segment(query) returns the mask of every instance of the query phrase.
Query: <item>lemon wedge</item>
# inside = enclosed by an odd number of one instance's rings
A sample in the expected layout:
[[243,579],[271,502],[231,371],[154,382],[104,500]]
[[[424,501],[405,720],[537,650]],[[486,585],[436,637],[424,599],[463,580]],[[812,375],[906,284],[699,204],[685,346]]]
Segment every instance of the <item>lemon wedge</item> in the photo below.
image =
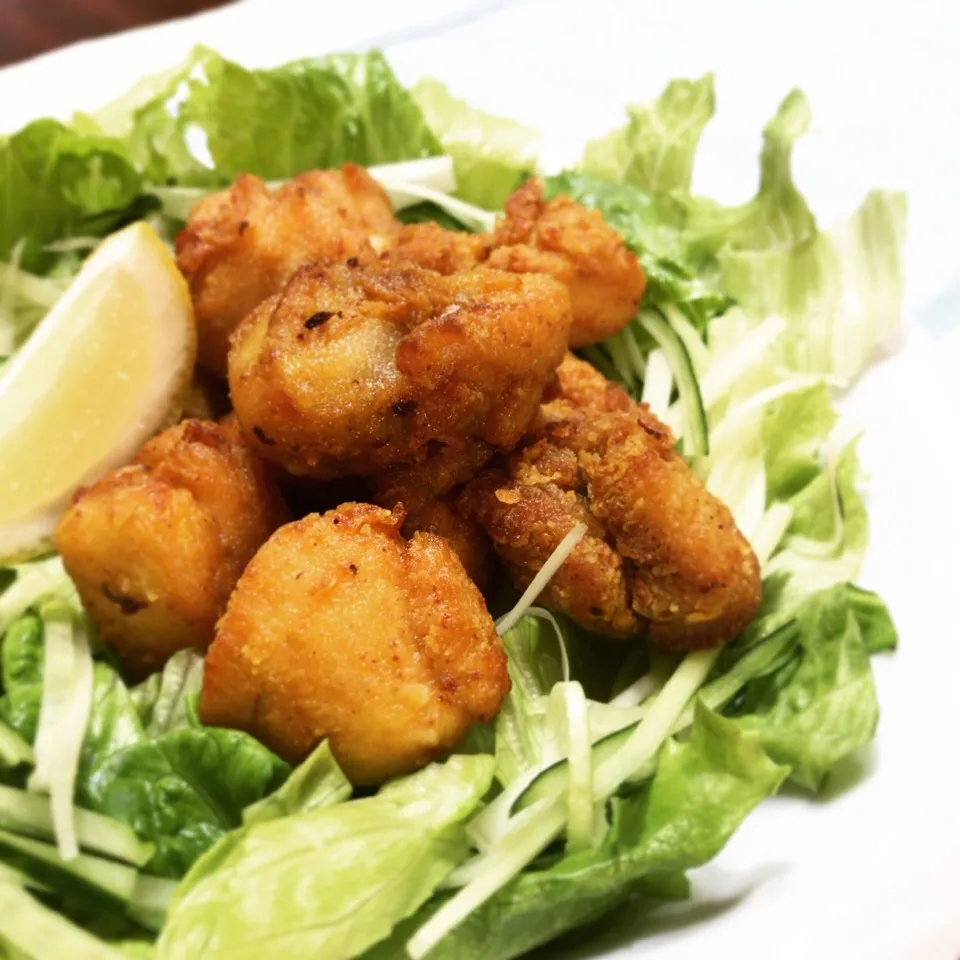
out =
[[54,527],[74,490],[130,460],[139,447],[174,415],[178,403],[189,384],[196,354],[196,329],[188,288],[165,244],[149,225],[140,221],[110,236],[92,253],[73,282],[0,376],[0,559],[24,559],[47,550]]

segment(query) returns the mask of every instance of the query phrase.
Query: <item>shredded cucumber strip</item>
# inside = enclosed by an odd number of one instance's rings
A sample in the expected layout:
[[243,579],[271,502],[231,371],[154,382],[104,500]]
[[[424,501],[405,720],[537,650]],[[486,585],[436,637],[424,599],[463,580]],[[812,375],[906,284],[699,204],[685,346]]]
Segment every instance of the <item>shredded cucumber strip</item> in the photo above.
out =
[[[141,867],[152,857],[154,849],[152,844],[141,842],[128,824],[81,808],[73,808],[72,816],[79,845],[84,849]],[[56,840],[57,832],[50,804],[43,796],[0,784],[0,828],[48,841]]]
[[476,232],[492,232],[496,223],[497,215],[474,206],[440,191],[416,184],[397,181],[381,180],[382,185],[390,197],[394,210],[401,210],[420,202],[432,202]]
[[566,534],[523,593],[513,609],[499,619],[496,624],[497,633],[501,636],[514,627],[521,617],[527,613],[552,578],[588,531],[585,523],[579,522]]
[[448,155],[438,156],[371,166],[366,169],[372,178],[383,184],[390,183],[399,183],[422,186],[446,194],[456,191],[456,180],[453,159]]
[[60,729],[72,695],[75,650],[73,639],[74,611],[62,605],[50,602],[44,605],[41,615],[44,621],[44,657],[41,701],[35,745],[35,768],[28,781],[28,789],[43,792],[49,792],[55,750]]
[[34,881],[65,892],[72,892],[82,899],[99,903],[106,907],[124,908],[132,896],[136,885],[137,871],[133,866],[82,853],[69,861],[62,859],[54,846],[32,838],[0,829],[0,859],[27,875]]
[[563,685],[568,747],[569,776],[566,799],[568,844],[571,850],[587,849],[592,845],[595,821],[592,782],[592,753],[586,699],[582,686],[577,682],[568,682]]
[[647,360],[646,378],[644,379],[641,402],[646,403],[655,414],[661,417],[667,415],[670,405],[670,398],[673,385],[673,374],[668,361],[662,350],[654,349],[649,354]]
[[40,307],[48,309],[53,307],[64,290],[65,282],[32,274],[20,268],[18,258],[14,255],[9,263],[0,262],[0,314],[12,309],[14,297],[20,297]]
[[668,361],[678,388],[679,396],[678,403],[682,418],[679,424],[670,409],[664,421],[682,437],[684,453],[688,456],[705,456],[710,453],[709,433],[706,415],[698,381],[689,352],[682,340],[659,309],[651,308],[641,312],[637,322],[654,339]]
[[158,932],[161,928],[178,885],[178,881],[149,875],[141,874],[137,878],[133,893],[127,911],[130,916],[150,929]]
[[694,369],[699,379],[706,372],[710,365],[711,361],[709,349],[699,333],[690,321],[677,306],[670,304],[661,308],[670,325],[683,342],[689,354]]
[[786,321],[779,317],[771,316],[765,320],[751,331],[735,346],[711,362],[706,368],[700,380],[700,389],[704,405],[708,408],[724,397],[743,372],[763,359],[770,347],[787,327]]
[[793,517],[793,508],[786,502],[779,501],[772,504],[764,515],[754,534],[751,542],[762,569],[766,566],[781,542]]
[[647,361],[640,347],[637,330],[635,324],[629,324],[621,334],[627,358],[634,372],[635,379],[645,379],[647,375]]
[[40,600],[46,597],[57,597],[68,601],[76,599],[76,592],[71,581],[67,577],[59,557],[53,557],[46,560],[11,567],[15,575],[15,579],[0,595],[0,634],[6,631],[9,626]]
[[0,937],[27,956],[38,959],[51,956],[51,950],[55,950],[58,956],[68,957],[72,960],[123,960],[124,954],[110,946],[105,942],[81,929],[53,910],[42,905],[23,889],[12,883],[0,882]]
[[661,690],[669,677],[671,672],[671,665],[664,659],[660,659],[652,664],[650,669],[643,675],[638,678],[609,701],[609,706],[621,708],[636,707]]
[[523,827],[511,833],[503,844],[486,856],[483,870],[438,910],[414,935],[407,943],[406,948],[411,960],[420,960],[446,936],[514,877],[561,833],[565,820],[565,811],[561,801],[555,801],[524,823]]
[[73,800],[79,757],[92,703],[93,681],[93,663],[86,628],[73,609],[59,601],[45,603],[40,612],[45,624],[43,689],[36,745],[36,767],[28,782],[28,789],[49,793],[57,846],[63,860],[75,859],[79,853],[74,816]]
[[627,328],[603,342],[615,373],[614,379],[618,379],[634,392],[646,374],[646,362]]
[[672,728],[687,704],[702,685],[723,649],[719,648],[697,651],[688,654],[671,676],[630,738],[615,756],[599,766],[594,775],[594,798],[599,801],[605,801],[639,768],[652,759],[670,734]]
[[527,610],[525,615],[535,617],[547,621],[552,625],[557,639],[561,665],[562,679],[569,682],[571,675],[570,662],[565,640],[560,626],[556,618],[550,610],[537,606],[531,606]]
[[[484,867],[425,923],[407,943],[407,952],[413,960],[419,960],[473,912],[494,895],[558,836],[568,822],[568,813],[561,794],[544,806],[535,818],[525,819],[521,828],[508,832],[497,845],[484,856]],[[721,651],[717,649],[689,653],[667,683],[631,736],[615,755],[596,769],[593,779],[594,802],[604,802],[640,767],[653,760],[689,701],[708,675]]]
[[[501,806],[495,819],[487,819],[481,830],[477,828],[489,807],[479,813],[467,827],[467,834],[479,852],[453,870],[443,882],[444,888],[453,889],[465,887],[484,874],[489,865],[496,861],[507,838],[523,832],[531,820],[535,820],[553,806],[555,798],[548,798],[531,803],[515,813],[510,813],[512,802]],[[535,769],[511,784],[508,790],[498,796],[498,801],[509,793],[516,799],[527,787],[534,776],[540,773]]]

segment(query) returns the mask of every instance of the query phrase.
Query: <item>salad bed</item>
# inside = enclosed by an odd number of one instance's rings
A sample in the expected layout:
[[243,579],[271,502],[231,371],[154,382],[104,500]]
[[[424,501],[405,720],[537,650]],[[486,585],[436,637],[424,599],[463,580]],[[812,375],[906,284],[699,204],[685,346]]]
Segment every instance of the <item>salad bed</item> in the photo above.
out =
[[[140,686],[128,686],[96,637],[56,556],[9,566],[0,582],[0,766],[1,943],[11,958],[49,956],[49,946],[75,957],[472,957],[495,960],[518,956],[630,901],[639,905],[689,896],[688,871],[712,859],[748,814],[786,780],[816,793],[836,764],[872,739],[880,716],[869,658],[896,646],[896,633],[882,599],[854,585],[868,540],[855,441],[838,428],[834,396],[854,381],[899,324],[906,206],[902,194],[873,190],[848,220],[821,230],[791,177],[791,151],[811,122],[806,98],[792,91],[764,130],[758,193],[742,205],[725,206],[691,192],[699,136],[715,110],[710,76],[671,82],[656,102],[629,108],[627,125],[588,145],[577,168],[545,177],[548,195],[566,194],[601,212],[637,255],[649,281],[640,314],[625,331],[582,354],[665,420],[709,489],[728,504],[764,567],[764,601],[756,620],[726,648],[676,657],[600,640],[534,605],[502,626],[513,689],[494,724],[474,729],[452,757],[373,792],[353,790],[324,743],[295,771],[247,734],[202,726],[195,709],[204,667],[200,654],[181,652]],[[143,217],[171,239],[194,201],[245,171],[273,180],[349,161],[375,168],[405,220],[433,219],[456,229],[488,230],[508,194],[538,169],[536,131],[474,110],[432,79],[405,90],[380,54],[340,55],[253,72],[200,48],[187,62],[90,116],[38,121],[0,142],[0,353],[11,357],[62,293],[100,237]]]

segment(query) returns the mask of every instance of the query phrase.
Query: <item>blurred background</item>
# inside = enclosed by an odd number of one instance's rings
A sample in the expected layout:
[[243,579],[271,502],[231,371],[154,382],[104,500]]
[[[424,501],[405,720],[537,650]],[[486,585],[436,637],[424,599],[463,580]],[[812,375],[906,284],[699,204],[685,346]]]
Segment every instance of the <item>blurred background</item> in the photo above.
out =
[[17,62],[75,41],[98,36],[224,6],[230,0],[0,0],[0,67]]

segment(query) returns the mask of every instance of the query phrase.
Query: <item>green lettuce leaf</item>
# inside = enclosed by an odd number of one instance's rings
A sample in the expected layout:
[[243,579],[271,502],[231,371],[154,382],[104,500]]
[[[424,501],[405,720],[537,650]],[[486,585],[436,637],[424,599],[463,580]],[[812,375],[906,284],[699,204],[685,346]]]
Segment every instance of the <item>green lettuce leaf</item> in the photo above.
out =
[[288,779],[276,791],[243,811],[243,823],[247,825],[288,816],[332,805],[349,799],[353,788],[341,770],[332,753],[328,741],[324,740],[292,773]]
[[756,196],[745,204],[727,207],[707,198],[688,196],[681,200],[685,207],[684,230],[692,243],[705,252],[715,253],[721,250],[751,251],[790,248],[811,238],[818,232],[816,222],[805,200],[792,180],[792,153],[796,142],[809,128],[812,116],[808,101],[799,90],[793,90],[782,102],[775,116],[764,129],[760,168],[760,183]]
[[876,593],[848,584],[848,601],[856,617],[865,646],[870,655],[895,650],[898,643],[898,634],[892,618],[886,605]]
[[196,864],[179,889],[157,948],[161,960],[204,956],[211,960],[272,955],[294,958],[347,958],[356,956],[390,933],[396,923],[417,910],[468,851],[463,822],[490,787],[494,763],[490,757],[456,757],[386,785],[376,796],[256,823],[228,836]]
[[454,97],[442,82],[428,78],[419,81],[410,91],[423,113],[430,128],[438,135],[444,152],[453,156],[457,183],[457,195],[470,203],[492,210],[500,209],[509,195],[526,179],[535,173],[539,154],[539,134],[537,130],[510,119],[487,114]]
[[[686,891],[678,873],[713,859],[754,806],[778,788],[788,770],[767,757],[758,734],[743,729],[737,721],[725,719],[699,704],[688,742],[667,741],[653,782],[636,795],[612,801],[612,823],[600,848],[566,856],[545,867],[525,871],[473,914],[430,954],[431,960],[510,960],[572,929],[595,920],[633,895],[665,891],[675,896]],[[368,955],[368,960],[399,960],[403,955],[407,927]],[[416,919],[420,922],[439,905],[433,904]]]
[[171,729],[151,739],[144,729],[138,712],[128,690],[113,670],[101,662],[95,669],[94,707],[83,748],[78,783],[78,803],[130,824],[141,838],[156,843],[157,850],[148,870],[162,876],[179,876],[223,834],[242,823],[242,810],[275,790],[289,774],[289,767],[250,736],[239,731],[204,727]]
[[523,617],[503,637],[511,683],[511,689],[495,721],[496,778],[505,786],[526,771],[543,763],[547,702],[547,696],[554,685],[563,679],[562,661],[558,653],[558,638],[549,621],[529,615]]
[[633,214],[632,230],[601,188],[580,189],[578,199],[601,210],[634,248],[651,280],[648,300],[683,305],[692,297],[665,282],[664,269],[702,278],[758,321],[777,314],[791,322],[777,344],[777,360],[791,370],[828,375],[837,383],[848,384],[861,372],[900,323],[907,199],[900,192],[872,191],[852,216],[822,231],[792,177],[792,156],[795,143],[811,127],[811,107],[799,89],[790,92],[764,130],[758,191],[749,202],[727,206],[691,193],[691,173],[702,130],[712,115],[714,102],[711,76],[694,81],[673,80],[654,104],[629,107],[629,124],[587,147],[579,170],[589,178],[607,183],[606,193],[620,186]]
[[4,635],[2,649],[0,653],[4,694],[0,701],[0,715],[27,742],[32,743],[36,736],[42,690],[43,660],[43,624],[39,616],[28,614],[13,623]]
[[107,107],[103,113],[86,119],[104,129],[129,130],[124,143],[147,180],[158,185],[215,186],[229,182],[240,172],[252,173],[269,180],[285,179],[311,168],[338,166],[347,161],[368,165],[427,156],[441,152],[439,143],[412,97],[398,82],[381,53],[331,55],[320,59],[296,61],[273,69],[249,70],[199,46],[180,69],[155,82],[148,100],[139,95]]
[[202,687],[204,662],[201,654],[195,650],[182,650],[173,655],[166,663],[161,671],[153,674],[139,686],[131,689],[130,693],[148,737],[155,737],[168,731],[192,726],[193,702],[199,695]]
[[[146,727],[135,699],[113,667],[103,661],[95,663],[93,703],[81,753],[77,781],[77,804],[128,823],[142,839],[155,843],[156,852],[147,869],[161,876],[180,877],[220,836],[241,824],[243,810],[277,789],[290,773],[289,766],[244,732],[191,725],[186,712],[186,695],[197,678],[196,654],[183,653],[162,673]],[[44,628],[40,617],[27,613],[7,629],[0,655],[4,686],[0,715],[28,744],[35,738],[42,690]],[[143,709],[145,687],[138,691]]]
[[715,103],[713,77],[709,74],[697,80],[679,79],[671,81],[657,100],[651,103],[630,105],[627,109],[629,119],[626,126],[587,144],[579,169],[590,176],[639,187],[651,198],[668,198],[675,192],[682,194],[690,192],[695,155],[703,130],[713,115]]
[[762,427],[763,450],[768,503],[777,500],[790,500],[822,474],[827,442],[838,418],[832,404],[828,387],[824,382],[780,398],[766,408]]
[[788,501],[793,510],[793,515],[780,548],[768,564],[767,573],[787,576],[779,598],[781,609],[791,609],[808,596],[835,584],[855,581],[862,565],[869,538],[869,526],[867,512],[858,490],[861,472],[856,447],[856,441],[852,441],[837,455],[831,469],[823,470]]
[[855,595],[843,583],[810,598],[796,613],[798,644],[794,656],[774,672],[748,683],[738,703],[739,723],[759,736],[770,757],[791,767],[791,780],[814,791],[820,788],[828,771],[839,761],[872,740],[880,715],[861,618],[875,631],[878,620],[874,611],[865,612],[862,591]]
[[0,261],[9,260],[16,247],[20,268],[38,273],[46,273],[57,263],[58,255],[44,250],[45,244],[71,236],[102,236],[144,213],[146,208],[142,199],[142,178],[132,162],[125,144],[113,138],[76,132],[54,120],[37,120],[9,137],[0,140]]
[[904,287],[904,258],[907,203],[903,193],[873,190],[852,216],[796,245],[752,250],[723,249],[718,256],[723,289],[749,313],[757,317],[778,314],[792,322],[780,345],[780,360],[791,369],[828,375],[841,384],[851,383],[875,357],[879,348],[899,328]]

